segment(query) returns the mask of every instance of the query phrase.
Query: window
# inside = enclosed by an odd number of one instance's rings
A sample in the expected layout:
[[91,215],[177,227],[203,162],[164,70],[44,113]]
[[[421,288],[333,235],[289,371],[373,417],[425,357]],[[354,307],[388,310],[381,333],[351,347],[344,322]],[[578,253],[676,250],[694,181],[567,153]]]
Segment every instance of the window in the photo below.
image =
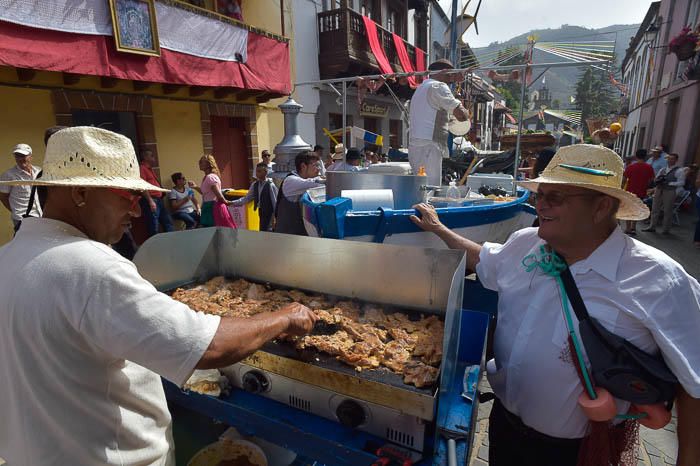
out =
[[667,144],[671,146],[675,132],[678,120],[678,116],[680,107],[680,97],[677,97],[670,100],[668,106],[664,126],[662,141],[660,142]]
[[[334,130],[342,128],[342,114],[336,113],[329,113],[329,130],[333,131]],[[352,115],[346,115],[346,127],[350,127],[353,126],[353,119]],[[347,146],[350,146],[351,136],[349,131],[347,131],[346,136],[346,140]],[[336,138],[338,142],[342,142],[342,132],[340,132]],[[331,140],[329,142],[329,147],[334,147],[336,143]]]
[[395,11],[390,11],[388,15],[387,22],[387,29],[391,32],[397,32],[396,28],[397,24],[397,16]]
[[688,13],[688,17],[686,23],[687,26],[694,28],[700,20],[700,0],[691,0],[689,7]]
[[391,119],[390,122],[390,129],[389,146],[392,148],[397,149],[401,148],[402,144],[402,120],[395,120]]
[[639,130],[639,134],[636,147],[639,148],[645,148],[645,137],[646,127],[641,127]]

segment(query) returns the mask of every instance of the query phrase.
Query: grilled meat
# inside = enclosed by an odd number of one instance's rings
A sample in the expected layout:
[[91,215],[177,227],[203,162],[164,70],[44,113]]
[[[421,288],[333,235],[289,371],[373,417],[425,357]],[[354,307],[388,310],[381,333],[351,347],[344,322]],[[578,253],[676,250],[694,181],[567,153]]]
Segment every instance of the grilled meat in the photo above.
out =
[[310,307],[320,319],[330,324],[337,324],[340,330],[331,335],[309,335],[302,337],[289,337],[285,339],[300,349],[312,348],[336,357],[357,370],[385,368],[404,376],[404,382],[421,387],[429,386],[435,383],[442,357],[443,323],[437,316],[432,315],[413,321],[405,314],[398,312],[388,313],[380,306],[366,303],[361,305],[355,301],[339,300],[317,294],[309,294],[296,290],[276,290],[267,285],[255,284],[242,279],[228,281],[221,277],[215,277],[203,285],[188,289],[177,289],[171,296],[198,311],[222,316],[249,317],[264,312],[271,312],[290,302],[300,302]]
[[404,379],[404,383],[408,384],[412,384],[419,388],[433,385],[437,381],[438,375],[438,369],[418,361],[413,360],[406,363],[403,369]]

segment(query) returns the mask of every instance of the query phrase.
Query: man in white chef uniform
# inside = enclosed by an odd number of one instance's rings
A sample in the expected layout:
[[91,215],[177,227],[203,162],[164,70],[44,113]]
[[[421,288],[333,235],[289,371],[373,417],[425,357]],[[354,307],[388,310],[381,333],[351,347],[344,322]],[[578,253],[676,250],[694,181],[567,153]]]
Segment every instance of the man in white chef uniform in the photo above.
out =
[[[414,174],[419,173],[420,167],[425,167],[428,184],[437,186],[441,184],[443,158],[448,157],[448,148],[447,144],[449,115],[452,114],[458,121],[465,121],[468,117],[468,113],[458,100],[454,97],[447,83],[459,78],[458,74],[436,73],[422,83],[416,90],[411,100],[410,107],[410,123],[409,160]],[[449,70],[453,69],[453,65],[448,60],[440,59],[430,65],[428,69],[432,71]]]

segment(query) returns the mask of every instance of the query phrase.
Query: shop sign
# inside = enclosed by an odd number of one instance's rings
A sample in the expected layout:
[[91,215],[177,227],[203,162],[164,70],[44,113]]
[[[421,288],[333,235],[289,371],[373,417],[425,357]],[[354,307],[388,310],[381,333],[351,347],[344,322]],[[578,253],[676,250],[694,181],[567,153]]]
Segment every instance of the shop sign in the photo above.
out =
[[360,116],[379,117],[385,117],[388,115],[389,107],[390,106],[378,103],[366,102],[362,102],[360,109]]

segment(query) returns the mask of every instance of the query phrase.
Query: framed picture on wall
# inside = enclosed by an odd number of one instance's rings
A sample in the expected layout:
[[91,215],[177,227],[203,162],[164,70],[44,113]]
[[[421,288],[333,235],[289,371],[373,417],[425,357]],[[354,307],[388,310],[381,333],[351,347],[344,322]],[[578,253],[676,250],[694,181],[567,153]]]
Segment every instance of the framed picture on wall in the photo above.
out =
[[153,56],[160,56],[160,52],[154,0],[109,0],[116,47],[118,51]]

